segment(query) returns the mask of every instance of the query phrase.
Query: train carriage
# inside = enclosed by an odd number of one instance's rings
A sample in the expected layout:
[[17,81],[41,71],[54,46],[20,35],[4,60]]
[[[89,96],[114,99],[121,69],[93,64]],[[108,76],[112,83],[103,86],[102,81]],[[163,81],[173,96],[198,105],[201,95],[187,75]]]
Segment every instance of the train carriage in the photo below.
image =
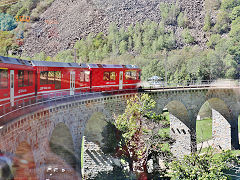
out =
[[8,103],[12,106],[16,105],[19,99],[23,99],[34,95],[35,93],[35,71],[28,61],[14,58],[0,56],[0,105],[3,104]]
[[89,68],[91,71],[91,87],[92,91],[110,91],[114,90],[131,89],[136,89],[137,85],[140,81],[140,70],[137,66],[129,65],[119,65],[99,64],[88,64]]
[[69,63],[56,62],[40,61],[31,61],[31,63],[34,67],[36,70],[37,74],[37,78],[38,80],[36,86],[36,90],[38,94],[42,94],[58,92],[59,91],[63,92],[65,91],[67,95],[68,93],[72,95],[77,92],[82,92],[89,91],[90,87],[90,72],[86,64]]
[[123,77],[124,75],[123,82],[123,89],[137,89],[139,86],[139,84],[141,80],[141,70],[137,67],[139,66],[133,65],[122,65],[124,68],[123,73],[124,73]]

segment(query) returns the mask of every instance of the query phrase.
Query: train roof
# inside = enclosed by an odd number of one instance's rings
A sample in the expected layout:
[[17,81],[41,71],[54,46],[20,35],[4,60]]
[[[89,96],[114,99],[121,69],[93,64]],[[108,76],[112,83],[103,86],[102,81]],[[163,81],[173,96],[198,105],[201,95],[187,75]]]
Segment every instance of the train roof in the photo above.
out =
[[80,65],[76,63],[69,63],[59,62],[43,61],[38,61],[32,60],[30,61],[33,66],[40,66],[55,67],[76,67],[80,68]]
[[9,64],[24,65],[31,66],[31,63],[30,65],[29,61],[16,58],[8,57],[0,56],[0,62],[3,63]]
[[0,56],[0,63],[14,64],[19,65],[35,66],[39,66],[56,67],[67,67],[84,68],[123,68],[134,69],[138,69],[139,67],[135,65],[126,65],[108,64],[93,64],[79,63],[81,64],[75,63],[69,63],[59,62],[43,61],[29,60],[31,61],[25,60],[24,60],[16,58]]
[[123,68],[136,69],[139,67],[135,65],[122,65],[108,64],[88,64],[89,68]]

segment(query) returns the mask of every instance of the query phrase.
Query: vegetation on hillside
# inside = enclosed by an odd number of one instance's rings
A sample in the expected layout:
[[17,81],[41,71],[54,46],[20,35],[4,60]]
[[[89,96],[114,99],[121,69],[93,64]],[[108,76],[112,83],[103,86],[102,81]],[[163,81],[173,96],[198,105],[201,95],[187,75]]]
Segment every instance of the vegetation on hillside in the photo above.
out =
[[[215,1],[206,0],[205,7],[206,14],[203,29],[208,37],[208,41],[205,48],[200,47],[196,41],[192,33],[187,16],[176,3],[171,5],[162,3],[160,7],[162,20],[159,22],[154,22],[147,20],[143,23],[137,23],[126,28],[121,27],[117,27],[115,23],[111,24],[106,34],[100,33],[96,35],[91,34],[75,43],[74,49],[76,49],[77,58],[77,62],[106,63],[129,64],[137,64],[142,70],[142,79],[145,80],[153,75],[164,76],[167,71],[167,81],[180,82],[186,80],[210,79],[225,78],[239,78],[240,50],[240,0],[213,0]],[[33,2],[29,0],[18,3],[1,10],[12,15],[31,15],[31,17],[38,17],[34,13],[41,13],[53,0],[36,1]],[[44,52],[35,55],[33,59],[41,60],[70,62],[74,61],[74,50],[70,49],[61,51],[54,57],[47,56]],[[0,39],[0,44],[4,45],[0,55],[8,55],[9,50],[17,48],[12,41],[6,43],[4,39]],[[175,27],[182,27],[181,35],[182,47],[177,45]],[[216,21],[213,21],[212,14],[213,10],[217,12]],[[14,23],[9,20],[9,26],[14,27]],[[21,58],[30,58],[22,54]]]

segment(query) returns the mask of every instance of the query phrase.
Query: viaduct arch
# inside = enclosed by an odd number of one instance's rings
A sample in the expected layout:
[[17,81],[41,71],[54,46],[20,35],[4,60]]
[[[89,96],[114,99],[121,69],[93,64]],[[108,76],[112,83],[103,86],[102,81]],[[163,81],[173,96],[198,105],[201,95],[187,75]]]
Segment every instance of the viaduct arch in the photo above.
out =
[[[0,150],[10,152],[14,154],[19,152],[17,147],[26,147],[27,151],[31,152],[28,160],[36,170],[29,173],[35,174],[37,179],[47,179],[52,173],[52,176],[76,179],[81,179],[81,168],[86,169],[82,164],[84,155],[85,151],[89,151],[89,160],[100,172],[102,167],[110,167],[116,160],[101,155],[95,145],[101,145],[102,138],[99,134],[104,129],[105,123],[111,121],[114,113],[118,114],[123,112],[125,108],[127,99],[135,94],[124,94],[122,95],[115,95],[98,97],[59,104],[40,109],[36,112],[20,117],[12,122],[5,125],[0,130]],[[170,113],[170,131],[171,135],[176,141],[172,147],[172,151],[176,156],[180,156],[196,151],[196,140],[195,136],[197,115],[202,105],[208,101],[213,110],[213,138],[216,142],[213,146],[221,146],[222,149],[235,149],[239,148],[238,137],[238,116],[240,112],[240,88],[210,88],[208,89],[197,89],[193,90],[187,89],[148,92],[156,102],[156,107],[155,111],[161,113],[165,106]],[[66,152],[57,152],[57,145],[63,146]],[[58,162],[61,166],[56,168],[52,162]],[[92,138],[97,138],[96,142],[90,141]],[[59,132],[64,132],[63,135],[58,136]],[[75,157],[75,161],[71,161],[71,157]],[[90,148],[95,148],[95,152]],[[83,143],[85,148],[82,148]],[[50,165],[52,169],[49,169]]]

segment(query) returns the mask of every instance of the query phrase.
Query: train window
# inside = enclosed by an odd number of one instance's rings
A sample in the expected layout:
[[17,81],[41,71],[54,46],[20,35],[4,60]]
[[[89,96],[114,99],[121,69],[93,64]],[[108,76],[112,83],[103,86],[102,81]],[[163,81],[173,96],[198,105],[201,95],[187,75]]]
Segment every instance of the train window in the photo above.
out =
[[138,78],[140,81],[141,77],[141,71],[139,71],[138,74]]
[[18,73],[18,87],[24,87],[24,71],[23,70],[19,70]]
[[125,79],[128,80],[137,80],[137,71],[133,70],[127,70],[129,71],[125,71]]
[[81,71],[80,74],[80,82],[84,82],[84,73],[85,75],[84,71]]
[[137,80],[137,71],[131,71],[131,79],[133,80]]
[[55,89],[61,89],[61,71],[55,71]]
[[33,84],[33,72],[32,71],[28,71],[28,76],[29,82],[29,86],[32,86]]
[[105,81],[109,81],[110,79],[110,72],[104,72],[103,79]]
[[54,84],[55,75],[55,71],[49,71],[48,74],[48,84]]
[[23,82],[25,83],[23,83],[25,88],[25,86],[29,86],[29,71],[24,71],[24,73],[23,78],[24,76]]
[[40,85],[43,85],[48,84],[48,71],[41,71],[40,74]]
[[6,69],[0,69],[0,89],[4,89],[8,88],[8,70]]
[[89,82],[90,80],[90,71],[85,71],[85,82]]
[[110,79],[111,81],[115,81],[116,79],[116,73],[114,72],[110,72]]

